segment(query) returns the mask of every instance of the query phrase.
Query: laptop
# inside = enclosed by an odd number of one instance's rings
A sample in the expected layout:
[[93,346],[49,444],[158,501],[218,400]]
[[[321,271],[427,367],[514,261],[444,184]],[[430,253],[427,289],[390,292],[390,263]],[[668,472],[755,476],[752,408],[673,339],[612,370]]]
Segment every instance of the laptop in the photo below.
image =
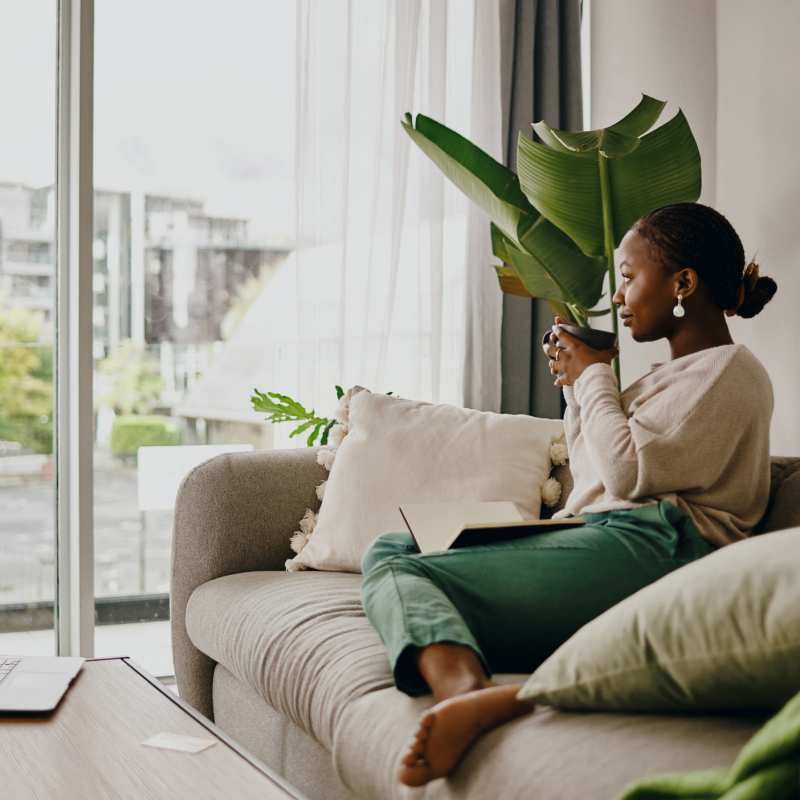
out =
[[54,709],[81,668],[85,659],[77,657],[41,657],[7,656],[0,655],[0,712],[42,712]]
[[398,509],[421,554],[473,545],[485,544],[503,539],[526,536],[543,531],[585,524],[584,517],[574,517],[551,519],[533,519],[512,501],[451,501],[431,503],[405,503]]

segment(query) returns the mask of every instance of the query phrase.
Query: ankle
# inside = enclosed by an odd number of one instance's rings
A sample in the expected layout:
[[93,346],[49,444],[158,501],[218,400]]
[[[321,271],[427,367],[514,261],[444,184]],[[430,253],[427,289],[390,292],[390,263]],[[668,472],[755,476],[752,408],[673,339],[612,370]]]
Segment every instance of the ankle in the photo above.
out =
[[487,678],[473,675],[461,675],[457,676],[440,677],[430,684],[435,703],[437,703],[450,698],[490,687],[495,685],[492,681]]
[[417,654],[416,662],[420,673],[431,689],[437,701],[478,689],[491,685],[482,663],[476,652],[470,647],[464,645],[449,643],[436,643],[422,648]]

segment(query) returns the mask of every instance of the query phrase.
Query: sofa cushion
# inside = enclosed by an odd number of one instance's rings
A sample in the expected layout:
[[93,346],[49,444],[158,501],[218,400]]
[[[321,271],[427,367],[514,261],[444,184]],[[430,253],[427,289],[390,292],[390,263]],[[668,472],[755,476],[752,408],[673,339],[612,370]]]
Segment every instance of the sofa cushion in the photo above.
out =
[[800,527],[760,535],[726,546],[671,573],[623,600],[582,627],[536,669],[521,692],[519,697],[564,708],[640,711],[778,709],[800,690]]
[[[383,646],[363,613],[360,600],[360,576],[342,573],[249,572],[216,579],[196,588],[187,606],[187,628],[193,643],[243,684],[331,751],[338,775],[358,796],[383,799],[408,797],[395,779],[398,760],[421,714],[431,703],[430,697],[409,698],[395,689]],[[429,785],[426,798],[481,798],[489,796],[545,798],[612,797],[629,782],[644,775],[731,763],[739,749],[763,721],[756,718],[559,713],[543,708],[492,733],[479,742],[453,777]],[[250,714],[249,708],[225,708],[219,719]],[[494,675],[496,682],[524,682],[525,675]]]
[[188,634],[194,645],[262,696],[268,703],[330,749],[338,719],[349,701],[373,691],[394,685],[385,649],[363,612],[360,597],[361,576],[343,573],[305,572],[249,572],[219,578],[203,584],[192,593],[187,606],[186,621]]
[[[348,433],[337,449],[316,524],[310,537],[297,537],[295,547],[304,544],[296,557],[287,563],[287,570],[313,569],[359,573],[363,556],[376,537],[384,533],[406,530],[399,508],[400,504],[457,501],[513,501],[529,517],[538,518],[542,503],[542,490],[552,469],[551,444],[564,433],[561,419],[536,418],[525,414],[502,414],[409,400],[361,390],[349,400]],[[310,530],[314,518],[310,518],[302,527]]]
[[755,528],[754,533],[770,532],[792,527],[800,526],[800,472],[800,458],[793,457],[773,456],[770,461],[771,465],[771,473],[770,494],[766,511],[762,519]]
[[[214,723],[280,776],[304,797],[328,800],[360,800],[341,781],[335,771],[330,751],[266,702],[262,696],[231,674],[224,666],[217,664],[213,674],[213,695]],[[266,795],[262,800],[270,800]]]
[[[612,800],[631,782],[644,776],[731,764],[746,741],[763,725],[764,717],[749,717],[565,712],[539,706],[533,713],[500,727],[479,740],[450,778],[431,782],[424,794],[426,800],[483,800],[487,798],[524,798],[528,800]],[[334,746],[335,767],[342,781],[359,797],[392,800],[414,796],[404,791],[395,778],[400,756],[420,715],[430,704],[430,697],[410,698],[393,689],[384,689],[360,698],[348,705],[337,728]],[[499,682],[518,681],[521,676],[498,676]]]

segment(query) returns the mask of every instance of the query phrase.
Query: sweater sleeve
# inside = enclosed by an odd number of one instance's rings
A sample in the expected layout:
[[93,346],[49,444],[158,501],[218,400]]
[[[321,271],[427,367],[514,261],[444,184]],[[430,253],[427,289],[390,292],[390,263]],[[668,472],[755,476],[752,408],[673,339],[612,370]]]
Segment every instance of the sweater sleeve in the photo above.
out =
[[580,431],[580,410],[574,396],[574,390],[572,385],[566,385],[562,387],[566,402],[566,406],[563,423],[564,423],[565,438],[568,452],[571,453],[574,449],[574,444]]
[[634,500],[672,492],[683,492],[705,487],[715,478],[712,462],[722,469],[734,453],[741,435],[741,418],[735,413],[719,413],[730,406],[730,392],[725,398],[720,379],[714,380],[711,385],[697,372],[679,373],[665,388],[629,417],[624,413],[612,366],[605,364],[594,364],[585,369],[574,385],[575,397],[580,407],[581,432],[593,467],[608,492],[619,499]]

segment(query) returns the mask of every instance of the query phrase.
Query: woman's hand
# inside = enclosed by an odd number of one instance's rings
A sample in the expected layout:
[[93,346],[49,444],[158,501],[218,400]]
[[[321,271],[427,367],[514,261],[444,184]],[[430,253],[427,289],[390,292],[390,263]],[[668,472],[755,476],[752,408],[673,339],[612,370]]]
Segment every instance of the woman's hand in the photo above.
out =
[[[596,350],[559,327],[560,323],[564,322],[561,317],[555,316],[555,323],[552,327],[552,335],[543,349],[550,359],[549,364],[550,373],[557,377],[553,384],[557,386],[573,385],[587,367],[595,363],[605,363],[610,364],[618,352],[617,348],[606,350]],[[557,341],[560,346],[556,347],[553,341]]]

